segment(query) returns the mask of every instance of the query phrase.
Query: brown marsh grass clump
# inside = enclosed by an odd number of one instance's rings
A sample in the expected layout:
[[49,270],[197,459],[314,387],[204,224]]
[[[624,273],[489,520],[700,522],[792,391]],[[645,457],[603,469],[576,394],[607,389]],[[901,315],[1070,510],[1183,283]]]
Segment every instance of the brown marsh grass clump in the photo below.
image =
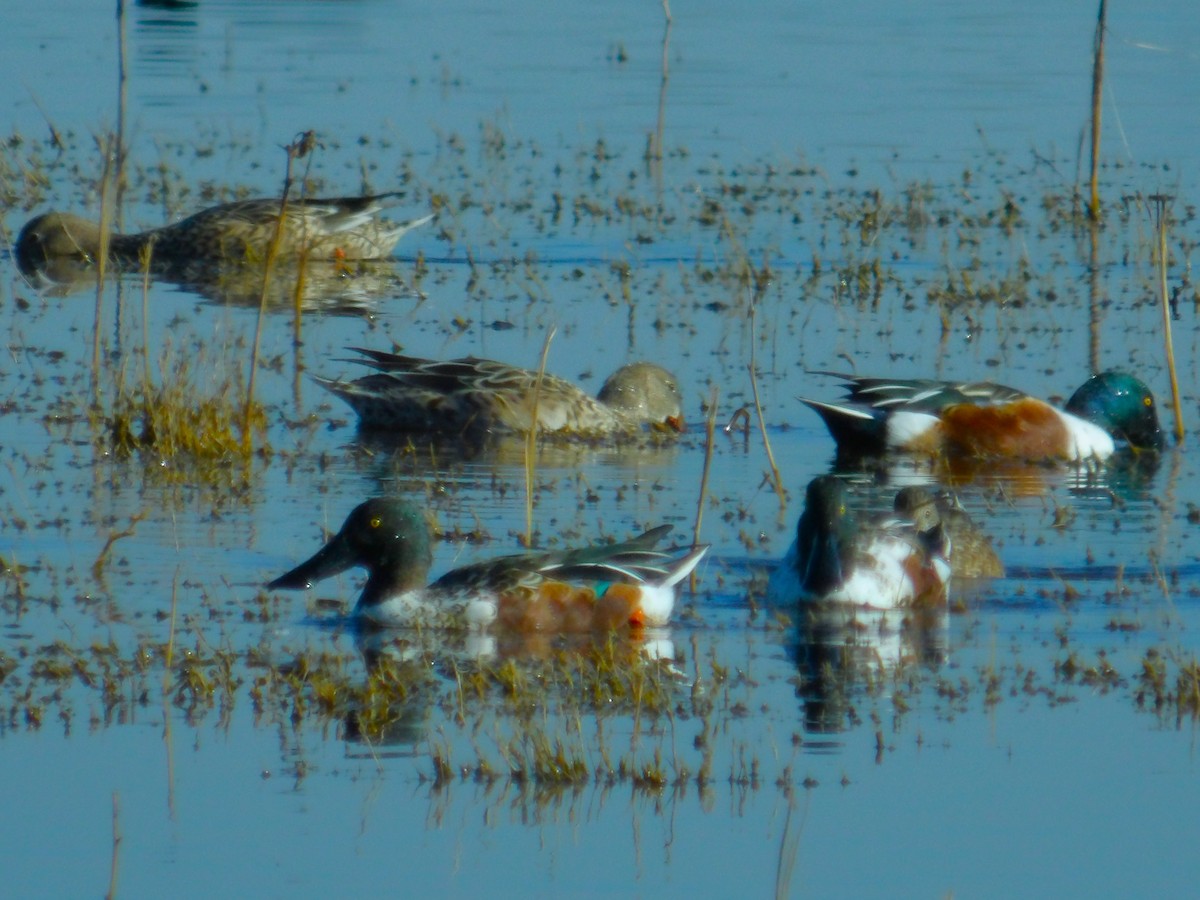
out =
[[251,404],[249,426],[254,441],[243,440],[245,389],[232,371],[221,377],[222,367],[207,367],[202,356],[190,357],[167,348],[160,357],[159,368],[164,376],[155,384],[148,371],[142,379],[133,381],[119,379],[110,409],[102,417],[105,441],[118,454],[152,453],[161,461],[187,460],[202,463],[221,463],[236,460],[248,461],[252,456],[270,452],[266,442],[267,419],[262,404]]

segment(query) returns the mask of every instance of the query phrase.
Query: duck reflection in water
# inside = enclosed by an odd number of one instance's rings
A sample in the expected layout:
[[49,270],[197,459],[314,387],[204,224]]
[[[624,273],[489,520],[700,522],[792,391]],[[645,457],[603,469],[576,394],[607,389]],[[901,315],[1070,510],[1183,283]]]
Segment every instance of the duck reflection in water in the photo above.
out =
[[436,709],[448,703],[465,715],[478,710],[495,710],[492,698],[502,696],[520,708],[526,706],[554,710],[590,705],[611,713],[638,696],[650,705],[671,705],[686,698],[689,681],[676,663],[676,648],[668,627],[601,634],[531,634],[359,629],[353,620],[347,620],[365,667],[365,681],[341,693],[349,702],[343,718],[343,735],[348,742],[369,745],[373,755],[411,756],[422,751]]
[[859,724],[858,709],[863,698],[903,691],[907,674],[915,669],[936,672],[948,660],[948,613],[944,608],[897,611],[823,605],[813,605],[801,610],[797,641],[791,652],[798,672],[797,695],[801,699],[805,731],[814,734],[836,734]]

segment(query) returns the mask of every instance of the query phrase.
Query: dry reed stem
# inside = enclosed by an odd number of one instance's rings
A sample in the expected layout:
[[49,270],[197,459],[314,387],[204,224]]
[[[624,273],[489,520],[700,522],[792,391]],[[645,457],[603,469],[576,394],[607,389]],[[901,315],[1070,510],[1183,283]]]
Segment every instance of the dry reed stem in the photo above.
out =
[[173,580],[170,611],[168,640],[164,655],[164,667],[162,685],[163,719],[163,741],[166,749],[167,801],[170,818],[175,819],[173,748],[170,711],[169,706],[170,679],[174,655],[178,600],[178,587],[180,571],[177,567]]
[[702,470],[697,509],[693,531],[693,545],[700,543],[700,536],[705,500],[707,493],[707,487],[714,450],[715,436],[715,427],[719,397],[719,388],[714,384],[710,397],[708,414],[705,425],[706,433],[705,455]]
[[293,156],[289,146],[288,151],[284,186],[279,212],[264,263],[263,279],[260,291],[259,306],[252,347],[252,354],[243,414],[243,424],[242,435],[243,443],[249,450],[250,436],[250,419],[255,391],[257,366],[271,274],[282,236],[282,229],[292,178],[292,166]]
[[[125,12],[125,0],[117,0],[116,11],[118,42],[117,75],[117,117],[115,135],[110,136],[105,159],[105,167],[102,177],[101,228],[99,255],[97,271],[97,291],[95,311],[95,332],[93,340],[93,375],[97,400],[99,396],[100,320],[102,309],[103,286],[107,271],[109,239],[111,232],[123,230],[123,196],[125,184],[125,167],[126,149],[125,134],[128,99],[127,52],[127,18]],[[121,296],[118,292],[118,320],[120,315]]]
[[105,139],[100,142],[104,160],[101,177],[100,220],[100,230],[96,264],[96,291],[94,311],[94,325],[92,369],[93,391],[95,403],[99,405],[99,394],[103,297],[107,268],[110,237],[113,220],[112,199],[110,187],[110,180],[112,176],[111,151],[111,139]]
[[1147,198],[1154,206],[1154,214],[1158,240],[1157,249],[1160,297],[1163,321],[1165,348],[1172,393],[1172,400],[1175,418],[1175,432],[1178,443],[1182,443],[1185,435],[1181,402],[1173,344],[1171,317],[1167,281],[1167,214],[1171,198],[1165,195],[1157,194]]
[[150,242],[139,251],[139,261],[142,274],[142,309],[143,337],[142,346],[143,368],[143,396],[148,399],[151,394],[151,368],[149,350],[149,299],[150,269],[154,242]]
[[176,629],[176,620],[178,597],[178,587],[179,571],[177,567],[173,582],[172,589],[169,625],[168,640],[164,655],[164,663],[163,686],[164,694],[167,690],[173,663]]
[[772,484],[782,506],[786,508],[787,494],[782,482],[782,477],[774,457],[773,452],[765,424],[765,420],[760,401],[755,367],[752,361],[748,366],[751,382],[754,405],[760,431],[771,472]]
[[762,409],[757,382],[756,363],[756,343],[754,339],[754,328],[756,313],[755,308],[752,304],[750,315],[751,347],[751,356],[748,368],[750,376],[755,410],[766,454],[771,471],[773,486],[780,501],[782,508],[786,508],[787,495],[783,485],[780,472],[775,460],[765,424],[765,419]]
[[540,396],[550,344],[556,333],[556,326],[551,326],[545,338],[538,367],[531,407],[530,426],[527,432],[524,451],[526,500],[526,525],[525,540],[526,546],[533,546],[533,511],[534,481],[536,473],[536,447],[539,428],[539,410]]
[[112,797],[112,848],[110,866],[110,880],[105,900],[113,900],[116,896],[116,890],[118,873],[119,851],[122,840],[119,822],[119,794],[114,791]]
[[794,822],[796,811],[795,796],[789,781],[786,791],[788,807],[780,842],[776,870],[775,889],[774,896],[779,900],[795,895],[791,888],[801,840],[807,819],[807,815],[810,793],[806,791],[805,800],[805,810],[798,823]]
[[1101,289],[1099,243],[1100,228],[1092,227],[1089,231],[1090,254],[1089,259],[1089,356],[1089,372],[1101,372],[1100,362],[1103,315],[1103,298]]
[[37,95],[26,85],[25,87],[30,100],[43,118],[50,133],[50,142],[51,146],[62,152],[66,151],[67,146],[58,130],[45,109]]
[[117,20],[118,46],[116,146],[115,199],[115,214],[114,221],[117,231],[123,230],[123,197],[125,186],[126,143],[125,138],[128,101],[128,83],[127,66],[128,54],[126,5],[125,0],[117,0],[116,15]]
[[314,131],[302,132],[291,144],[284,146],[286,157],[285,177],[278,216],[265,259],[258,314],[256,322],[243,416],[242,438],[244,449],[250,451],[252,430],[251,422],[257,370],[268,293],[273,267],[281,245],[284,219],[293,178],[293,163],[295,159],[308,155],[317,145]]
[[302,324],[303,302],[308,260],[307,243],[306,241],[297,263],[296,278],[293,293],[293,338],[294,344],[299,345],[302,335]]
[[132,536],[136,533],[136,526],[148,516],[148,511],[142,510],[131,516],[129,526],[124,530],[117,532],[110,532],[104,544],[91,567],[93,576],[100,582],[103,578],[103,572],[111,555],[112,548],[117,541]]
[[1098,173],[1099,165],[1104,59],[1104,41],[1106,29],[1106,0],[1100,0],[1097,24],[1094,39],[1094,58],[1092,80],[1092,121],[1089,217],[1094,222],[1099,222],[1101,215],[1100,201],[1098,187]]
[[[298,345],[301,339],[304,289],[309,255],[309,243],[307,229],[302,236],[300,244],[301,249],[297,264],[296,280],[293,296],[294,320],[294,342]],[[305,142],[306,165],[301,187],[301,199],[305,198],[313,157],[311,149],[316,146],[315,133],[310,131],[305,133],[301,140]],[[302,217],[301,222],[306,230],[310,221],[306,217]]]
[[669,55],[670,37],[673,24],[673,19],[668,0],[663,0],[662,4],[665,22],[662,43],[660,88],[659,92],[656,123],[653,148],[650,154],[652,161],[656,163],[656,173],[661,179],[661,164],[664,157],[664,142],[666,98],[670,75],[669,64]]

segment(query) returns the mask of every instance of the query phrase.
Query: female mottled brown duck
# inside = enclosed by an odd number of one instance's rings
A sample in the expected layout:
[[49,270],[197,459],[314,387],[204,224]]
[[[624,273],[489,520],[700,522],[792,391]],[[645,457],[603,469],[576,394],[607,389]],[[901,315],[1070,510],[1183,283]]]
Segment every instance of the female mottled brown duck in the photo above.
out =
[[541,433],[569,437],[607,437],[639,433],[644,427],[675,434],[683,429],[682,401],[676,378],[660,366],[637,361],[616,370],[595,398],[565,379],[521,368],[501,362],[473,357],[442,361],[405,356],[381,351],[352,348],[364,355],[364,363],[378,372],[349,382],[318,378],[318,382],[348,403],[358,414],[363,428],[392,431],[448,434],[525,433],[535,426]]
[[[111,233],[108,242],[109,257],[119,264],[140,266],[148,251],[150,263],[165,266],[264,261],[280,218],[281,201],[263,198],[212,206],[174,224],[132,234]],[[400,224],[378,218],[381,210],[393,204],[399,193],[328,199],[301,199],[289,201],[284,208],[278,251],[279,259],[368,260],[388,258],[402,234],[430,220],[431,216]],[[69,213],[51,212],[34,217],[20,231],[15,250],[19,267],[26,273],[37,272],[59,260],[94,261],[100,252],[102,233],[99,225]]]

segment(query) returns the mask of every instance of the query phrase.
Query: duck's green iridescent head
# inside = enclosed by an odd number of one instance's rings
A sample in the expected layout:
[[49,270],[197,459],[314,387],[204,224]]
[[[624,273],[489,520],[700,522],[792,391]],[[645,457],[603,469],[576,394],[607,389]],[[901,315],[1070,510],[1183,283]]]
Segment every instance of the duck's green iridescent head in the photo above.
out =
[[353,566],[361,566],[370,572],[367,590],[398,590],[422,585],[432,560],[428,526],[421,510],[411,503],[399,499],[375,498],[361,504],[350,513],[339,532],[311,558],[268,585],[272,589],[292,589],[308,587],[313,582],[339,573]]
[[1072,395],[1065,407],[1066,411],[1101,426],[1117,439],[1125,441],[1134,448],[1148,450],[1162,450],[1163,438],[1152,393],[1144,383],[1129,373],[1113,370],[1094,375]]
[[811,521],[826,530],[835,531],[848,515],[847,504],[847,490],[842,479],[833,475],[824,475],[813,479],[806,488],[805,513],[809,515]]
[[848,509],[848,494],[843,481],[835,475],[824,475],[814,479],[807,485],[805,506],[798,523],[797,545],[800,582],[805,591],[815,594],[823,594],[835,588],[845,576],[844,555],[850,552],[854,531],[854,520]]

